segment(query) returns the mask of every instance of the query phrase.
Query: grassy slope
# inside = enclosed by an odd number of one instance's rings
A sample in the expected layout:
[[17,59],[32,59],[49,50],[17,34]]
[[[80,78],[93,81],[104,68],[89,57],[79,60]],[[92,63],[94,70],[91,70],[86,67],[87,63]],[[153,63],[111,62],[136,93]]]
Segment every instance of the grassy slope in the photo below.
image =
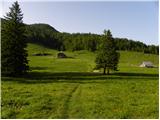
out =
[[[120,51],[121,55],[119,67],[119,71],[113,74],[108,76],[104,76],[98,73],[93,73],[92,70],[95,64],[94,63],[95,54],[86,51],[70,52],[66,52],[67,55],[74,58],[60,59],[56,58],[57,51],[44,48],[36,45],[30,44],[28,48],[29,50],[29,55],[30,65],[32,70],[30,74],[29,78],[2,78],[2,118],[158,118],[158,68],[138,68],[139,64],[143,61],[151,61],[158,66],[158,55],[153,55],[134,52],[130,52]],[[53,54],[50,56],[31,56],[32,54],[38,52],[43,51]]]

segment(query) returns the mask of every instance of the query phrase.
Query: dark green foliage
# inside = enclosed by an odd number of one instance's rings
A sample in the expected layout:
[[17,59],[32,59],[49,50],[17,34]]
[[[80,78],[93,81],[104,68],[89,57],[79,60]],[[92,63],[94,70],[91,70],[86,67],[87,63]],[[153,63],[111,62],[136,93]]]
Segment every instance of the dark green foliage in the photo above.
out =
[[115,42],[114,44],[114,39],[112,37],[110,30],[106,31],[105,29],[104,34],[105,34],[102,42],[99,48],[98,53],[96,59],[96,63],[97,67],[95,68],[103,68],[104,70],[103,74],[106,74],[106,68],[107,70],[107,74],[109,74],[109,70],[111,69],[113,70],[117,70],[117,67],[119,59],[119,54],[120,53],[116,52]]
[[34,24],[30,25],[26,25],[26,29],[27,41],[31,43],[34,43],[42,45],[49,48],[60,49],[61,44],[59,40],[55,37],[58,36],[55,34],[58,34],[58,31],[49,25],[45,24]]
[[[32,24],[30,25],[25,25],[26,29],[27,42],[32,43],[34,43],[42,45],[46,47],[58,50],[62,50],[62,51],[66,50],[70,51],[83,50],[88,50],[93,52],[96,51],[101,42],[103,38],[103,35],[94,34],[90,33],[71,33],[73,34],[62,32],[58,32],[56,29],[49,25],[45,24]],[[125,38],[113,38],[115,39],[114,43],[115,41],[116,50],[134,51],[147,53],[158,54],[159,54],[159,46],[151,45],[147,45],[141,42],[132,40]],[[2,24],[2,25],[4,24],[4,20],[2,19],[1,18]]]
[[159,55],[159,46],[151,45],[149,46],[148,46],[144,49],[144,53],[148,53],[155,54]]
[[137,41],[129,40],[126,38],[115,38],[116,49],[119,50],[121,50],[134,51],[148,53],[155,54],[159,54],[159,46],[151,45],[147,45],[141,42]]
[[6,14],[5,18],[6,20],[2,21],[5,23],[3,24],[2,25],[2,32],[1,51],[1,57],[2,71],[2,75],[9,75],[14,76],[19,75],[25,73],[29,69],[28,65],[27,56],[27,52],[25,48],[28,46],[26,46],[25,27],[22,20],[23,19],[23,15],[19,6],[18,2],[15,2],[10,9],[10,12]]
[[75,51],[78,50],[88,50],[93,52],[93,51],[97,50],[97,45],[99,44],[101,37],[100,35],[87,33],[75,33],[71,34],[67,33],[63,33],[59,34],[59,40],[60,38],[62,42],[65,50]]

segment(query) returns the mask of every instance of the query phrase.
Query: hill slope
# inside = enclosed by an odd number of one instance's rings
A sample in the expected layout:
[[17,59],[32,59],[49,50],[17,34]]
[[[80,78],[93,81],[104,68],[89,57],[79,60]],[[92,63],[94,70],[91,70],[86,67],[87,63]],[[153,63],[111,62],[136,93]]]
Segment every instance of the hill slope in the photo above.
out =
[[[36,23],[38,24],[32,24],[26,25],[27,29],[29,29],[32,31],[36,30],[37,31],[45,31],[45,30],[49,32],[60,32],[58,31],[54,28],[48,24],[40,23]],[[29,27],[30,28],[28,28],[28,27]]]
[[[29,44],[28,46],[29,56],[33,61],[30,63],[34,66],[38,65],[39,66],[49,67],[52,72],[53,71],[57,72],[58,69],[62,69],[59,71],[68,72],[66,71],[73,72],[71,71],[82,72],[91,72],[95,66],[95,59],[96,53],[91,52],[84,50],[72,52],[66,51],[63,52],[68,56],[72,58],[62,59],[57,59],[57,55],[58,51],[51,49],[46,48],[42,46],[33,44]],[[123,51],[119,51],[120,53],[120,57],[119,68],[120,72],[144,72],[142,71],[147,69],[145,68],[139,68],[139,65],[144,61],[151,61],[154,65],[158,67],[159,63],[158,64],[159,56],[157,55],[149,54],[145,54],[141,52],[135,52]],[[32,57],[32,54],[35,53],[41,53],[39,52],[43,52],[51,54],[50,56],[42,57],[41,56],[37,57]],[[43,61],[39,61],[40,57],[42,59],[44,59],[45,63],[40,63]],[[151,72],[155,70],[157,71],[157,69],[150,69]],[[45,69],[48,71],[49,69]],[[35,61],[34,63],[32,62]],[[80,67],[75,67],[78,66]],[[147,71],[149,72],[148,69]],[[50,64],[51,63],[53,64]]]
[[33,43],[42,45],[49,48],[59,49],[60,45],[60,43],[58,39],[57,39],[55,34],[59,33],[56,29],[51,26],[47,24],[34,24],[30,25],[26,25],[26,32],[27,40],[29,43]]

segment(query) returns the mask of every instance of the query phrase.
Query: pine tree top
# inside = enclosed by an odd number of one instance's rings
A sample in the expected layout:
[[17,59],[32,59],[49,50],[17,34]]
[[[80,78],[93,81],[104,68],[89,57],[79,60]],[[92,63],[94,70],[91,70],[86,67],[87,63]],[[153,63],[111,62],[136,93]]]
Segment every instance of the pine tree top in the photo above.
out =
[[8,8],[10,9],[10,12],[7,13],[6,16],[4,16],[6,20],[10,20],[16,22],[22,23],[23,22],[22,18],[23,20],[23,15],[19,5],[17,1],[16,2],[15,1],[13,5],[12,3],[12,7]]

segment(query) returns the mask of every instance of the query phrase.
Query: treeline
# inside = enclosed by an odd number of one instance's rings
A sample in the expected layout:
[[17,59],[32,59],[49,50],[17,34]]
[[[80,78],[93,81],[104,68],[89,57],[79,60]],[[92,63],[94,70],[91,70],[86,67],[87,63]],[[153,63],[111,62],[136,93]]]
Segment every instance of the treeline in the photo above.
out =
[[121,50],[134,51],[148,53],[155,54],[159,54],[159,46],[151,45],[147,45],[141,42],[137,41],[130,40],[126,38],[113,38],[115,39],[116,47],[117,50]]
[[[63,49],[61,50],[73,50],[71,51],[80,50],[88,50],[93,52],[93,51],[97,50],[99,45],[102,41],[104,37],[102,36],[104,35],[100,35],[88,33],[76,33],[72,34],[66,33],[58,33],[60,34],[56,36],[60,37],[56,39],[62,40],[61,41],[63,46],[62,47]],[[115,42],[116,50],[120,50],[133,51],[142,52],[146,53],[159,54],[159,46],[151,45],[147,45],[141,42],[137,41],[130,40],[126,38],[114,38]]]
[[[27,31],[27,34],[28,42],[40,44],[44,45],[44,46],[58,50],[67,50],[71,51],[82,50],[96,51],[103,38],[103,35],[101,35],[90,33],[71,33],[73,34],[67,33],[63,33],[59,32],[53,28],[48,26],[45,25],[47,24],[33,24],[35,25],[30,25],[26,27]],[[155,54],[159,54],[159,46],[151,45],[147,45],[141,42],[137,41],[130,40],[126,38],[113,38],[115,39],[116,49],[119,50],[134,51],[148,53]]]
[[57,36],[58,38],[57,39],[61,40],[62,46],[61,45],[61,50],[68,50],[72,51],[81,50],[86,50],[93,51],[97,50],[97,48],[100,42],[101,42],[101,38],[102,36],[96,34],[86,33],[75,33],[71,34],[67,33],[58,33]]
[[[71,51],[82,50],[88,50],[93,52],[96,51],[99,45],[103,39],[103,35],[101,35],[90,33],[63,33],[58,31],[54,28],[51,26],[47,24],[34,24],[30,25],[25,25],[26,27],[26,34],[27,38],[26,38],[29,43],[33,43],[40,44],[49,48],[55,49],[58,50],[67,50]],[[115,38],[116,50],[119,50],[134,51],[141,52],[155,54],[159,54],[159,46],[151,45],[147,45],[141,42],[127,39],[128,38]],[[1,24],[3,24],[4,19],[1,19]]]

